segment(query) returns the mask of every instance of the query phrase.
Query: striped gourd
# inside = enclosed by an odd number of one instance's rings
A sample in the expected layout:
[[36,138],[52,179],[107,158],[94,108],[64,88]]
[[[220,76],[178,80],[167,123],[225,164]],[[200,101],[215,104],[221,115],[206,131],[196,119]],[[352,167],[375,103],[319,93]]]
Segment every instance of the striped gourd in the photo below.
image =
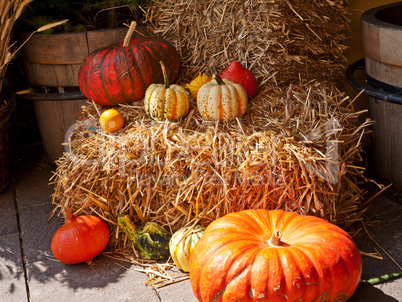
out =
[[244,115],[247,109],[248,99],[245,89],[240,85],[226,79],[222,79],[216,75],[215,79],[201,86],[197,95],[197,107],[202,117],[206,120],[224,122],[229,122]]
[[189,110],[189,98],[184,87],[174,84],[170,85],[163,62],[160,61],[164,77],[164,84],[151,84],[147,89],[145,93],[144,103],[145,111],[152,119],[160,121],[167,119],[173,121],[179,120],[187,115]]
[[188,272],[189,270],[189,261],[190,255],[194,247],[203,234],[205,227],[197,224],[194,228],[184,227],[175,232],[170,240],[169,247],[171,256],[176,266],[183,271]]

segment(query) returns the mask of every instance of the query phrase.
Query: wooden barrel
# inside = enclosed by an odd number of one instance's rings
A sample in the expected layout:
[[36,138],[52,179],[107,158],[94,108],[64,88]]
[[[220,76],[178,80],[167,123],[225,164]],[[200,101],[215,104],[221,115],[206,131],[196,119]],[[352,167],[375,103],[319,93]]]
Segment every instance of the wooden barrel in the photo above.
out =
[[[48,35],[35,33],[21,49],[21,56],[29,83],[33,86],[39,87],[41,92],[22,95],[23,98],[33,100],[40,133],[45,152],[49,160],[53,162],[63,154],[64,148],[63,144],[66,132],[75,122],[81,111],[81,106],[86,103],[84,96],[79,92],[78,83],[78,73],[82,62],[88,54],[95,50],[123,40],[127,32],[127,28],[115,28],[117,29],[99,30],[85,32]],[[133,37],[146,35],[145,27],[139,27]],[[66,91],[77,91],[82,97],[66,97]],[[19,34],[20,41],[25,41],[28,36],[27,34]],[[54,94],[54,100],[48,97]],[[76,92],[69,95],[76,95]]]
[[375,121],[373,128],[374,137],[373,141],[374,159],[374,168],[377,176],[386,184],[393,183],[392,188],[398,194],[402,194],[402,102],[390,101],[387,97],[387,92],[395,96],[400,95],[402,101],[402,2],[382,6],[366,11],[361,18],[362,40],[362,47],[365,57],[365,61],[366,79],[368,84],[384,94],[384,98],[369,98],[369,110],[371,118]]
[[365,56],[366,74],[376,80],[392,86],[402,87],[402,2],[392,4],[379,7],[369,10],[362,14],[361,20],[362,40],[362,48]]
[[86,104],[86,100],[68,100],[48,101],[34,100],[34,106],[44,150],[47,156],[48,160],[52,163],[62,156],[65,149],[64,143],[67,130],[75,123],[82,110],[82,106]]
[[[123,40],[127,32],[127,28],[116,28],[117,29],[91,31],[74,33],[66,33],[50,35],[42,34],[34,34],[21,50],[22,57],[28,81],[31,85],[39,87],[78,87],[78,74],[82,61],[87,57],[89,53],[95,50]],[[20,37],[21,41],[27,40],[28,34],[22,34]]]

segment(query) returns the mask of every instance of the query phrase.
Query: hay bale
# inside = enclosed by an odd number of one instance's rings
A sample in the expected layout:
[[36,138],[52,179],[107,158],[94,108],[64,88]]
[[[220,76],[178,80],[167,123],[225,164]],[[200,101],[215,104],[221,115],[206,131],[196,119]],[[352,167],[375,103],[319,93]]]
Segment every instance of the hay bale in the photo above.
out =
[[118,214],[127,212],[139,228],[149,221],[159,222],[172,232],[185,225],[199,223],[206,225],[217,218],[231,212],[251,208],[282,209],[318,216],[338,224],[347,224],[360,219],[359,207],[363,192],[357,186],[365,169],[356,164],[361,160],[360,140],[370,122],[359,125],[357,118],[361,112],[354,112],[352,102],[334,87],[334,83],[341,68],[346,9],[342,1],[322,1],[310,0],[292,4],[286,0],[256,1],[167,1],[157,2],[145,9],[149,30],[166,39],[176,46],[182,58],[180,84],[188,83],[199,72],[223,69],[232,60],[238,60],[253,71],[259,82],[259,92],[242,118],[228,124],[219,124],[203,120],[197,110],[195,101],[191,99],[189,116],[178,122],[155,122],[146,115],[141,101],[128,105],[121,105],[119,109],[128,120],[124,130],[111,134],[99,129],[98,118],[104,108],[91,104],[85,107],[83,116],[70,136],[70,150],[57,163],[58,167],[53,178],[55,210],[67,208],[77,214],[96,213],[109,223],[112,233],[110,247],[116,250],[127,246],[127,239],[116,224]]
[[290,86],[288,90],[273,98],[270,90],[261,91],[250,109],[242,119],[229,124],[221,124],[203,121],[192,102],[190,114],[180,122],[156,122],[146,116],[141,102],[120,107],[128,122],[125,130],[112,134],[99,129],[98,120],[102,108],[92,105],[86,107],[84,116],[71,136],[71,152],[66,153],[59,161],[55,176],[55,203],[57,207],[71,209],[78,214],[95,213],[109,223],[115,236],[113,243],[115,248],[125,246],[116,223],[118,213],[129,213],[136,225],[141,226],[147,221],[156,221],[173,231],[184,225],[199,222],[206,225],[215,219],[228,213],[248,208],[282,209],[319,216],[338,224],[360,219],[358,211],[361,193],[354,179],[359,178],[364,169],[355,165],[356,160],[360,159],[360,139],[366,126],[356,124],[356,118],[359,114],[352,111],[347,97],[327,86],[310,83],[300,87]]
[[271,86],[287,87],[291,83],[298,83],[301,79],[332,83],[341,76],[342,64],[344,60],[345,40],[348,27],[348,8],[344,0],[310,0],[300,1],[278,0],[231,1],[225,0],[192,1],[184,0],[166,0],[162,1],[152,1],[145,12],[148,31],[169,40],[177,49],[182,59],[182,81],[189,81],[201,72],[211,74],[216,71],[220,72],[234,60],[239,61],[252,70],[261,85],[267,84]]

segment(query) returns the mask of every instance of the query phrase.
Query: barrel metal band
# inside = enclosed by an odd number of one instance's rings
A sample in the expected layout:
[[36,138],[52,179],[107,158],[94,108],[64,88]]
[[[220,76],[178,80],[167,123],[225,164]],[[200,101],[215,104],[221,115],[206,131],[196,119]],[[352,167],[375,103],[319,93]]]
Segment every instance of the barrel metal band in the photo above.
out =
[[376,89],[378,89],[382,91],[394,94],[401,94],[402,96],[402,87],[400,87],[383,82],[376,79],[372,77],[366,72],[366,78],[367,84]]
[[374,98],[379,99],[384,101],[398,104],[402,104],[402,93],[394,93],[382,90],[383,89],[374,88],[373,86],[369,85],[367,79],[364,83],[360,83],[354,76],[355,71],[360,70],[365,70],[365,62],[364,58],[363,58],[349,65],[346,71],[345,75],[347,80],[350,85],[358,91],[363,91],[364,94]]

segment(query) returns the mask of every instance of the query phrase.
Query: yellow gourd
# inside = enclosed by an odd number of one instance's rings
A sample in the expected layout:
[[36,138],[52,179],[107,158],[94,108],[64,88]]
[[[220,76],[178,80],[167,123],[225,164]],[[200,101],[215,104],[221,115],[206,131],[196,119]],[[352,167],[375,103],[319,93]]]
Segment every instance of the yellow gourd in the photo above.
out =
[[194,100],[198,99],[197,98],[197,94],[200,88],[200,87],[209,82],[212,80],[212,77],[210,77],[204,74],[199,73],[199,75],[188,84],[187,83],[186,87],[190,92],[190,93]]
[[160,121],[167,119],[173,121],[179,120],[187,115],[189,110],[189,98],[184,87],[174,84],[170,85],[163,62],[160,61],[164,78],[164,84],[151,84],[147,89],[145,94],[144,103],[145,111],[152,119]]
[[248,102],[247,99],[247,94],[244,88],[240,85],[226,79],[222,79],[217,75],[216,78],[200,87],[197,96],[197,107],[202,117],[206,120],[224,122],[229,122],[244,115],[246,111]]

